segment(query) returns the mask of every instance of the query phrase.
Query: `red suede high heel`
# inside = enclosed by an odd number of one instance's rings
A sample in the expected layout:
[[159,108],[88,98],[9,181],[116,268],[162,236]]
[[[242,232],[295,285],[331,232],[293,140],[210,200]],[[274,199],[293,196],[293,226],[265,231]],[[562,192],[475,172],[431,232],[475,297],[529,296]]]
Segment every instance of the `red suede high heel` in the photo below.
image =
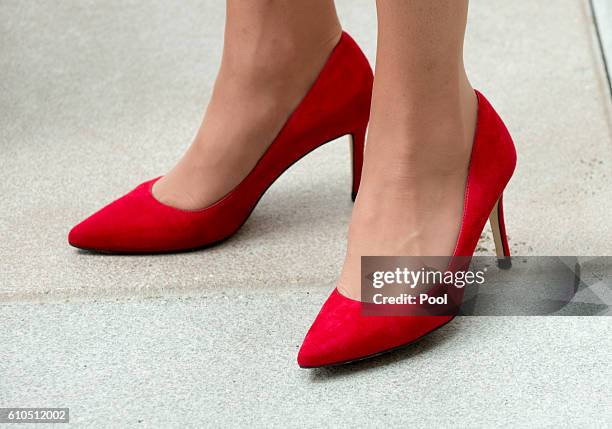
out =
[[164,205],[153,197],[151,189],[157,178],[143,183],[126,195],[103,208],[73,228],[69,234],[69,244],[83,249],[117,253],[147,253],[170,252],[197,249],[224,240],[236,232],[247,219],[261,197],[272,183],[290,166],[311,151],[325,143],[347,134],[352,135],[353,171],[352,198],[356,195],[360,181],[365,135],[369,116],[373,77],[371,68],[366,58],[358,46],[348,34],[344,33],[312,87],[288,120],[279,134],[248,176],[235,188],[219,201],[204,209],[193,211],[183,210]]
[[[409,315],[405,316],[385,315],[366,316],[362,313],[365,303],[344,297],[336,288],[323,306],[305,338],[298,355],[298,364],[305,368],[342,364],[367,358],[410,344],[452,320],[456,316],[455,310],[439,315]],[[468,264],[489,216],[494,236],[498,260],[502,267],[508,267],[510,255],[503,217],[502,193],[513,173],[516,162],[515,147],[505,126],[493,108],[481,93],[476,92],[479,104],[477,126],[470,160],[461,227],[452,260],[463,260],[462,264]],[[460,304],[464,289],[453,288],[448,289],[454,294],[451,299]]]

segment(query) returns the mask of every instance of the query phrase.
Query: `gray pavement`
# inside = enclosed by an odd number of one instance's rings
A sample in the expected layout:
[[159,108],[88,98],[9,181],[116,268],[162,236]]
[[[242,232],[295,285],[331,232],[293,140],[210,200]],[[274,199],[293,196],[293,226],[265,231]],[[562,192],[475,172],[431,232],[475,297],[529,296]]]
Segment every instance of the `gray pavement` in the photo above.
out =
[[[461,318],[409,350],[343,370],[299,371],[294,360],[303,335],[334,282],[341,264],[351,208],[348,145],[342,140],[324,147],[291,169],[267,194],[237,237],[203,252],[165,256],[121,257],[84,254],[66,246],[66,233],[73,224],[142,181],[164,173],[190,142],[211,89],[221,47],[223,8],[222,1],[87,1],[0,2],[0,163],[5,178],[0,182],[0,313],[0,406],[70,406],[72,421],[94,427],[142,426],[362,426],[366,423],[421,426],[603,427],[612,425],[609,317]],[[472,0],[466,59],[475,85],[488,95],[505,119],[517,143],[520,164],[505,197],[511,246],[518,255],[611,254],[612,170],[612,110],[587,0],[530,1]],[[342,0],[337,2],[345,28],[360,42],[373,62],[376,35],[374,1]],[[480,242],[484,253],[493,249],[488,235]]]

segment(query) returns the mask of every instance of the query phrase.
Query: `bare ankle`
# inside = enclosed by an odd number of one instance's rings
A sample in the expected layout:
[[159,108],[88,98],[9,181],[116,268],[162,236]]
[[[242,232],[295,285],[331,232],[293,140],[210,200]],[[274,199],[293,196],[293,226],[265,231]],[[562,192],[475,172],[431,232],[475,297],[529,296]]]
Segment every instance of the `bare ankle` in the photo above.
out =
[[375,170],[391,173],[395,170],[399,173],[414,177],[462,173],[467,169],[476,127],[477,103],[475,94],[466,78],[465,86],[428,99],[410,97],[390,110],[382,99],[373,98],[372,115],[369,132],[366,158]]
[[288,37],[275,37],[265,38],[256,42],[242,43],[233,42],[227,43],[224,49],[219,77],[231,76],[232,79],[247,81],[253,84],[264,82],[276,83],[283,82],[298,82],[304,77],[314,79],[340,39],[342,29],[340,27],[330,29],[330,33],[307,39],[303,38],[299,39]]

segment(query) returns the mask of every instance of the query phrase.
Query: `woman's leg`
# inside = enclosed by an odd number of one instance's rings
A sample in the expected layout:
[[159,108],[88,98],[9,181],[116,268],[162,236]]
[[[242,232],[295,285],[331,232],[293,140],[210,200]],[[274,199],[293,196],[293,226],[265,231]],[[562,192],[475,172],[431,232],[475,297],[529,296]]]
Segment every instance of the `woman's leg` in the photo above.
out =
[[468,0],[377,0],[379,29],[376,71],[370,124],[362,182],[350,226],[347,256],[338,287],[341,293],[352,298],[360,297],[360,255],[422,255],[437,256],[452,255],[460,227],[469,158],[476,123],[477,101],[466,75],[463,62],[463,43],[467,14]]
[[172,206],[185,209],[197,209],[205,207],[218,200],[242,181],[263,154],[314,81],[341,35],[341,27],[337,17],[333,0],[227,0],[225,37],[222,61],[209,105],[198,133],[190,148],[176,166],[154,186],[154,195],[161,201]]

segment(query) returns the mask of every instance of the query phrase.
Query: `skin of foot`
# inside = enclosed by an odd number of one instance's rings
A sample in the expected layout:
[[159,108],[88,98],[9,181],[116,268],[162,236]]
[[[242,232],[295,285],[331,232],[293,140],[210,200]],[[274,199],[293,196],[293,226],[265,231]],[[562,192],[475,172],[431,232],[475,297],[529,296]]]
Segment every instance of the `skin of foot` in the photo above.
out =
[[199,130],[193,142],[180,161],[153,186],[153,195],[161,202],[173,207],[188,210],[197,210],[209,206],[223,197],[239,184],[255,166],[314,82],[341,36],[341,29],[332,0],[318,0],[311,2],[256,1],[228,0],[223,56],[211,98]]
[[379,24],[378,49],[372,108],[361,185],[351,219],[346,257],[337,286],[340,294],[359,301],[361,294],[361,256],[449,256],[453,254],[461,223],[467,175],[477,116],[477,98],[466,76],[463,64],[463,42],[467,13],[467,0],[439,0],[435,2],[419,2],[399,0],[379,0],[377,4]]
[[[351,220],[346,258],[337,286],[341,294],[354,299],[360,299],[360,257],[370,255],[408,255],[439,256],[452,255],[460,227],[467,173],[477,114],[476,98],[466,75],[463,63],[463,40],[467,15],[467,0],[439,0],[432,2],[397,0],[377,0],[379,28],[376,71],[371,119],[361,186]],[[182,209],[200,209],[215,202],[243,180],[265,151],[315,79],[340,36],[341,31],[332,1],[252,1],[228,0],[224,51],[220,70],[206,114],[194,142],[179,163],[153,187],[154,195],[162,202]]]

